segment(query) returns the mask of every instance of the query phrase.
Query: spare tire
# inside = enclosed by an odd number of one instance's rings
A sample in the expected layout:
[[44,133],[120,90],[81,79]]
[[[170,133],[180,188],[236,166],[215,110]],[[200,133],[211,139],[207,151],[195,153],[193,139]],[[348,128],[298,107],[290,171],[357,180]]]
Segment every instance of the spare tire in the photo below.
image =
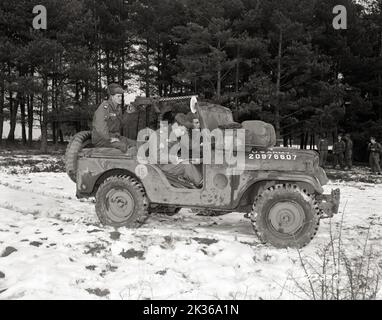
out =
[[90,146],[91,142],[91,131],[81,131],[73,136],[68,145],[66,151],[65,158],[65,162],[66,172],[71,180],[76,183],[77,162],[78,154],[84,147]]

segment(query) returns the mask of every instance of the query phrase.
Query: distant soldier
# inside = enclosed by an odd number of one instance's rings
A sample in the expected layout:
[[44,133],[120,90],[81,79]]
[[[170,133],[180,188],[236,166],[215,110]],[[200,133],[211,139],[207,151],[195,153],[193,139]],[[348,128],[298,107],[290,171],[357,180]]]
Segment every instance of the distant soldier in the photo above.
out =
[[369,158],[369,162],[371,169],[373,173],[381,174],[381,170],[379,162],[380,162],[380,153],[382,152],[382,148],[380,144],[378,143],[374,137],[370,137],[370,142],[368,146],[368,150],[370,153]]
[[108,86],[109,100],[102,102],[94,114],[92,126],[92,142],[95,147],[105,147],[116,148],[125,153],[131,148],[136,147],[136,141],[132,140],[120,135],[121,127],[128,122],[129,118],[128,112],[123,115],[121,106],[122,102],[122,95],[125,93],[121,86],[113,83]]
[[344,140],[343,142],[342,137],[340,134],[338,137],[338,141],[334,143],[333,148],[333,156],[334,160],[333,164],[333,168],[336,168],[338,164],[341,168],[343,168],[344,164],[344,154],[346,146]]
[[353,142],[351,139],[350,134],[346,134],[345,137],[345,142],[346,146],[345,151],[345,165],[349,171],[350,170],[352,169],[352,160],[353,146]]
[[321,168],[326,166],[327,157],[328,153],[328,141],[326,137],[326,134],[324,134],[319,141],[318,146],[319,158]]

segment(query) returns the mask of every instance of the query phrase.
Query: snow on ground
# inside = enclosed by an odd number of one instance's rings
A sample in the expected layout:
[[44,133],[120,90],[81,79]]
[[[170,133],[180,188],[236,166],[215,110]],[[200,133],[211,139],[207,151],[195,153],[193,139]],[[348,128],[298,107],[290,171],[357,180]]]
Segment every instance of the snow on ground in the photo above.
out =
[[[304,298],[291,277],[302,279],[303,272],[299,262],[297,249],[277,249],[258,243],[248,219],[237,213],[214,217],[198,216],[187,209],[172,217],[160,214],[152,215],[145,225],[138,229],[121,228],[117,230],[100,225],[95,214],[93,199],[79,201],[75,196],[75,185],[63,172],[44,172],[53,163],[53,169],[63,159],[57,158],[50,161],[40,156],[30,156],[27,160],[44,161],[47,165],[32,163],[38,170],[30,170],[31,162],[20,166],[17,161],[13,163],[7,157],[0,157],[0,163],[7,164],[0,168],[0,299],[295,299]],[[303,256],[316,257],[317,253],[330,239],[330,228],[338,232],[340,223],[343,216],[342,238],[344,246],[351,255],[360,252],[370,226],[369,242],[379,258],[382,250],[382,184],[346,181],[332,181],[324,188],[328,193],[331,188],[341,188],[340,214],[331,220],[323,220],[317,235],[309,245],[300,251]],[[381,290],[377,298],[382,299]]]

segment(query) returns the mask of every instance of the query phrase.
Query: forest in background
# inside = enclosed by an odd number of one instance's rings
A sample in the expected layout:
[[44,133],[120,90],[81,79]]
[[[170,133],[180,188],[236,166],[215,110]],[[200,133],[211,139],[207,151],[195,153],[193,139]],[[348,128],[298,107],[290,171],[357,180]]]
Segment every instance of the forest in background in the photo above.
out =
[[[3,133],[3,122],[10,121],[10,129],[4,143],[13,143],[16,124],[20,122],[22,129],[22,143],[31,146],[33,122],[41,127],[41,151],[47,151],[48,131],[52,133],[53,143],[64,142],[63,126],[72,125],[76,131],[86,129],[95,109],[105,97],[106,83],[117,82],[130,91],[137,82],[143,95],[163,97],[196,94],[202,99],[225,105],[233,110],[236,120],[259,119],[272,123],[286,144],[296,140],[304,148],[314,145],[321,134],[325,133],[332,137],[341,132],[351,133],[354,141],[354,155],[357,160],[365,160],[367,156],[366,147],[369,136],[374,135],[382,141],[382,1],[321,0],[98,0],[12,0],[1,0],[0,5],[0,143]],[[33,30],[33,7],[39,3],[47,8],[47,30]],[[340,4],[347,8],[347,30],[335,30],[332,25],[333,7]]]

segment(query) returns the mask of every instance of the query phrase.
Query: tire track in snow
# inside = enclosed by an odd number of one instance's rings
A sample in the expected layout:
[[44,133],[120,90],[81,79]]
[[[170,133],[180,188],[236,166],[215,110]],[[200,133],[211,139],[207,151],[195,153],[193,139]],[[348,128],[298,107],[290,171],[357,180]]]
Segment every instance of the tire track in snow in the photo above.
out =
[[[75,196],[61,195],[56,194],[52,192],[37,191],[32,188],[26,188],[20,185],[9,183],[11,182],[1,182],[0,180],[0,185],[14,190],[21,191],[29,192],[38,195],[47,196],[51,198],[54,198],[58,200],[73,200],[82,202],[86,202],[87,201],[82,199],[80,200],[76,199]],[[74,186],[74,191],[75,189],[75,184]]]
[[24,214],[31,214],[37,217],[44,217],[55,218],[59,220],[67,221],[69,217],[73,221],[89,218],[89,212],[93,213],[92,206],[88,203],[84,203],[73,200],[60,201],[63,199],[55,199],[54,197],[43,195],[36,193],[13,188],[7,187],[3,185],[0,185],[0,192],[1,196],[0,201],[0,206],[6,209],[17,211]]

